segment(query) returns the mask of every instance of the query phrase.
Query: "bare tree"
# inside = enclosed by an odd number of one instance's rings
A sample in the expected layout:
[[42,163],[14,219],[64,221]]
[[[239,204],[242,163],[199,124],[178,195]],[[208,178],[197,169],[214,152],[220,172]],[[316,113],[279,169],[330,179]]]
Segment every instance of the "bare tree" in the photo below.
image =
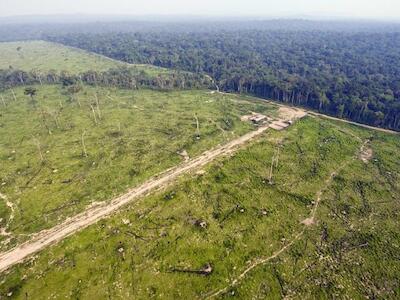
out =
[[199,122],[197,115],[195,113],[194,118],[195,116],[196,126],[196,139],[200,140],[198,139],[200,139],[200,135]]
[[90,104],[91,109],[92,111],[95,124],[97,125],[98,123],[96,115],[94,108],[92,104]]
[[39,154],[42,164],[44,162],[44,158],[41,150],[41,146],[39,140],[34,137],[33,138],[35,144],[36,144]]
[[41,86],[43,86],[42,79],[41,80],[41,75],[39,72],[38,77],[39,81]]
[[99,102],[97,94],[97,91],[95,94],[96,106],[99,119],[101,119],[101,114]]
[[17,101],[16,95],[15,94],[12,88],[10,89],[13,96],[14,101]]
[[19,78],[21,83],[22,83],[23,86],[25,83],[23,78],[23,74],[20,72],[19,71],[18,76]]
[[278,145],[276,156],[275,164],[275,168],[279,168],[278,167],[279,160],[280,148],[282,146]]
[[6,105],[5,101],[3,97],[3,95],[1,95],[1,99],[4,107],[6,107]]
[[49,135],[53,134],[52,133],[50,128],[47,124],[47,115],[48,113],[43,110],[44,109],[40,108],[40,114],[41,112],[43,126],[47,129]]
[[269,183],[272,184],[273,184],[273,179],[272,181],[273,173],[273,169],[275,165],[275,168],[278,168],[279,158],[280,150],[280,146],[279,144],[277,148],[274,152],[274,155],[272,156],[271,163],[269,178]]
[[268,181],[269,179],[269,184],[273,184],[272,178],[273,174],[273,172],[274,160],[275,156],[272,156],[271,163],[269,178]]
[[80,104],[79,97],[77,95],[82,89],[83,88],[79,85],[75,84],[70,86],[69,86],[67,91],[71,96],[72,99],[77,101],[78,104],[80,108],[81,106],[81,102]]
[[87,151],[86,149],[84,137],[86,133],[86,131],[83,131],[82,135],[81,136],[82,148],[83,152],[83,156],[85,157],[89,156],[87,155]]
[[41,75],[40,71],[36,70],[32,72],[34,73],[33,74],[36,78],[37,79],[38,79],[41,86],[43,86],[43,81],[42,83]]
[[59,114],[59,112],[57,111],[52,111],[48,113],[52,116],[52,117],[56,125],[57,129],[60,129]]

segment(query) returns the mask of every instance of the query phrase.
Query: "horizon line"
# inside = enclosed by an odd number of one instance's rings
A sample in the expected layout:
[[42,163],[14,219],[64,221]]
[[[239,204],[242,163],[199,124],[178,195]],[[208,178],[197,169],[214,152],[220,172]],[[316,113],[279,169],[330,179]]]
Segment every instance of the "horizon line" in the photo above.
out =
[[191,14],[183,13],[165,14],[161,13],[151,14],[129,14],[107,13],[101,14],[84,12],[86,13],[65,13],[43,14],[26,14],[8,15],[0,16],[0,19],[25,18],[39,18],[64,17],[90,17],[94,18],[98,17],[115,18],[148,18],[161,17],[166,19],[175,17],[182,18],[222,18],[227,19],[231,18],[244,19],[250,19],[256,21],[262,20],[285,19],[289,20],[322,21],[372,21],[387,22],[400,21],[400,17],[382,17],[364,16],[338,15],[331,15],[324,13],[312,13],[306,14],[302,13],[296,14],[297,13],[289,14],[273,14],[269,15],[259,14],[221,14],[217,13],[213,14]]

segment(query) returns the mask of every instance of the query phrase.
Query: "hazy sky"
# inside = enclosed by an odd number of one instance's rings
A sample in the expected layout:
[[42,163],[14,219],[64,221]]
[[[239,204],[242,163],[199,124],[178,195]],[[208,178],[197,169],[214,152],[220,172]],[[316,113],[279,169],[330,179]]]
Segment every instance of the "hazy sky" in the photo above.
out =
[[161,14],[231,15],[251,15],[280,16],[303,15],[340,16],[348,17],[400,19],[400,0],[0,0],[0,16],[48,14],[132,14],[136,15]]

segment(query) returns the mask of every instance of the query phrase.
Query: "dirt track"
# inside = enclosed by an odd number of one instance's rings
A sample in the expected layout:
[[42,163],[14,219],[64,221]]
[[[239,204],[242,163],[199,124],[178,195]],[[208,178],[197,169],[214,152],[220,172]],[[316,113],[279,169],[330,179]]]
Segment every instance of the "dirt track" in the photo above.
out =
[[309,114],[312,115],[328,119],[342,122],[369,129],[386,133],[394,134],[398,134],[400,133],[392,130],[371,126],[355,122],[344,119],[342,119],[326,115],[314,112],[308,111]]
[[[123,195],[114,199],[110,202],[104,203],[90,207],[81,213],[48,230],[41,231],[28,241],[6,252],[0,254],[0,273],[14,265],[23,261],[33,254],[96,222],[99,220],[108,216],[125,205],[155,190],[163,188],[172,183],[174,179],[183,174],[205,165],[218,157],[231,154],[240,146],[260,135],[268,129],[270,125],[265,125],[236,139],[214,149],[205,152],[200,156],[184,163],[150,179],[140,186],[130,190]],[[283,120],[295,119],[303,117],[305,115],[304,111],[296,110],[288,114],[290,109],[280,109]]]
[[293,245],[294,243],[302,238],[305,232],[307,227],[315,224],[315,217],[324,192],[325,192],[332,183],[333,179],[337,176],[338,173],[351,163],[354,159],[360,158],[360,154],[369,141],[370,140],[365,140],[362,144],[360,148],[356,154],[350,159],[342,164],[336,169],[330,173],[329,177],[325,180],[324,185],[317,191],[316,196],[316,200],[308,217],[300,223],[306,226],[300,231],[287,243],[282,247],[274,252],[271,256],[265,257],[257,258],[241,273],[225,287],[216,291],[211,292],[203,297],[205,299],[209,299],[217,297],[229,291],[229,289],[236,286],[245,278],[248,273],[258,266],[263,265],[267,263],[273,259],[279,256]]

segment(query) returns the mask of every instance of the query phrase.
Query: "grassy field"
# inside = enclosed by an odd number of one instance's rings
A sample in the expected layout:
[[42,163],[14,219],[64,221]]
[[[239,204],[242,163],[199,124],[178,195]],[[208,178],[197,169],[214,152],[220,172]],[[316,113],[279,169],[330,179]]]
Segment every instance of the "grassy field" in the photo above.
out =
[[[308,117],[300,121],[286,131],[268,131],[256,142],[229,158],[222,159],[204,169],[205,174],[188,176],[169,189],[148,197],[139,202],[44,251],[27,262],[13,268],[0,278],[0,295],[23,299],[73,298],[78,299],[190,299],[205,298],[213,292],[226,288],[217,298],[260,299],[275,299],[287,296],[299,299],[314,298],[398,298],[400,269],[399,250],[400,144],[399,136],[392,136],[330,121]],[[308,217],[320,191],[321,202],[316,214],[316,224],[306,227],[300,222]],[[258,265],[241,278],[241,274],[251,265],[269,256],[288,244],[286,251],[263,264]],[[374,152],[372,158],[366,164],[357,156],[362,143]],[[208,276],[183,271],[199,270],[209,263],[214,271]],[[279,160],[275,160],[271,182],[270,175],[272,156],[277,157],[279,148]],[[230,288],[230,283],[239,278],[238,283]],[[292,241],[300,233],[298,240]]]
[[[42,41],[28,41],[26,42],[14,42],[0,43],[0,69],[5,69],[12,68],[29,72],[33,70],[37,71],[46,72],[51,70],[60,71],[66,71],[72,73],[81,73],[89,70],[102,71],[106,71],[112,68],[123,66],[127,66],[128,64],[82,50],[53,43]],[[152,74],[168,72],[167,69],[157,67],[149,65],[128,65],[132,68]]]
[[[22,88],[14,90],[16,102],[10,89],[1,95],[6,105],[0,104],[0,197],[0,224],[10,235],[2,234],[0,249],[4,250],[27,238],[29,234],[48,228],[75,214],[92,202],[107,200],[159,173],[182,162],[186,158],[178,153],[186,151],[190,158],[220,143],[224,143],[253,129],[253,125],[240,121],[240,116],[253,110],[274,115],[275,107],[264,102],[247,101],[235,96],[212,95],[206,91],[162,92],[147,90],[134,91],[91,87],[87,86],[72,98],[64,87],[55,86],[37,86],[37,95],[32,99],[24,94]],[[200,139],[197,140],[196,115],[200,125]]]

